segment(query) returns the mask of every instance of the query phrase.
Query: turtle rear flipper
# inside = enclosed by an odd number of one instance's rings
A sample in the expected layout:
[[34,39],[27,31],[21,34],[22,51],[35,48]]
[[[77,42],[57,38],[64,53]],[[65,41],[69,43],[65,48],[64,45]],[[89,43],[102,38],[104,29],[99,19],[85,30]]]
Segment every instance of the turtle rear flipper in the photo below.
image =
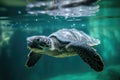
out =
[[34,66],[37,62],[41,56],[41,54],[35,53],[31,51],[28,55],[28,59],[25,65],[25,66],[29,68]]
[[67,46],[68,50],[73,50],[77,52],[83,60],[85,62],[90,65],[90,67],[94,69],[95,71],[99,71],[98,72],[103,70],[104,65],[102,60],[100,56],[96,51],[96,50],[91,47],[85,43],[75,42],[73,42],[68,45]]

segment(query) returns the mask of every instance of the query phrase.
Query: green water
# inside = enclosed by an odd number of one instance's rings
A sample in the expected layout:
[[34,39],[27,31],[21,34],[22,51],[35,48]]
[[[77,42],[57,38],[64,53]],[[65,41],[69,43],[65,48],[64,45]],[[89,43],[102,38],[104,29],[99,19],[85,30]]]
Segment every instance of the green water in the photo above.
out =
[[[120,47],[120,1],[109,0],[109,1],[105,0],[101,0],[103,1],[99,2],[100,8],[99,12],[97,12],[95,16],[87,17],[70,18],[58,17],[50,16],[46,14],[37,15],[33,15],[27,14],[25,13],[16,15],[11,12],[7,13],[2,12],[1,14],[0,12],[0,80],[120,80],[120,51],[119,53]],[[27,59],[27,55],[29,51],[26,46],[26,38],[30,36],[37,35],[45,35],[47,36],[53,32],[63,28],[75,28],[79,30],[81,30],[93,37],[98,38],[101,42],[102,43],[94,47],[101,56],[102,56],[105,66],[102,72],[96,72],[92,69],[85,63],[82,60],[79,56],[60,59],[44,55],[34,67],[30,69],[26,68],[24,65]],[[1,6],[0,10],[2,11],[4,10]]]

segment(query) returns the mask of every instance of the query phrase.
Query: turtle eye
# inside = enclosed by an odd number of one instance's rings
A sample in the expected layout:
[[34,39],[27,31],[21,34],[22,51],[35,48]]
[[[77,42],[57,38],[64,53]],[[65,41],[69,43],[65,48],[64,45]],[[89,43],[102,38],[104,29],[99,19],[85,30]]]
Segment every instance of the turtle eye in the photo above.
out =
[[39,39],[36,39],[37,42],[39,42]]
[[40,41],[39,37],[38,39],[37,37],[34,41],[36,42],[34,43],[39,43]]

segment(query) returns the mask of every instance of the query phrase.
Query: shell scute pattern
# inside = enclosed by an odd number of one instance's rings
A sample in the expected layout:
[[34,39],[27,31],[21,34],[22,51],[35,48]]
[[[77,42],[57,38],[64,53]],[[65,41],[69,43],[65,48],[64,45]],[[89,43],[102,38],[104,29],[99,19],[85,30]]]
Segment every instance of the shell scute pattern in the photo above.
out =
[[91,46],[97,45],[101,42],[97,39],[93,39],[95,38],[91,37],[82,31],[79,31],[75,29],[62,29],[56,32],[51,34],[49,37],[53,37],[53,36],[57,38],[59,40],[63,42],[68,42],[77,41],[86,43]]

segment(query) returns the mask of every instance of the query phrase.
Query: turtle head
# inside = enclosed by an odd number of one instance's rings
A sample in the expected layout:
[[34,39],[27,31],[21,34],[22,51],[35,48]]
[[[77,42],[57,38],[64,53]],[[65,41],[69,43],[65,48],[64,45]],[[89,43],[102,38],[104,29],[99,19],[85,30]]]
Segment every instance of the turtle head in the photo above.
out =
[[33,37],[28,37],[27,40],[27,44],[28,48],[33,49],[31,48],[43,50],[45,48],[49,48],[50,46],[50,39],[48,37],[44,36],[31,36]]

